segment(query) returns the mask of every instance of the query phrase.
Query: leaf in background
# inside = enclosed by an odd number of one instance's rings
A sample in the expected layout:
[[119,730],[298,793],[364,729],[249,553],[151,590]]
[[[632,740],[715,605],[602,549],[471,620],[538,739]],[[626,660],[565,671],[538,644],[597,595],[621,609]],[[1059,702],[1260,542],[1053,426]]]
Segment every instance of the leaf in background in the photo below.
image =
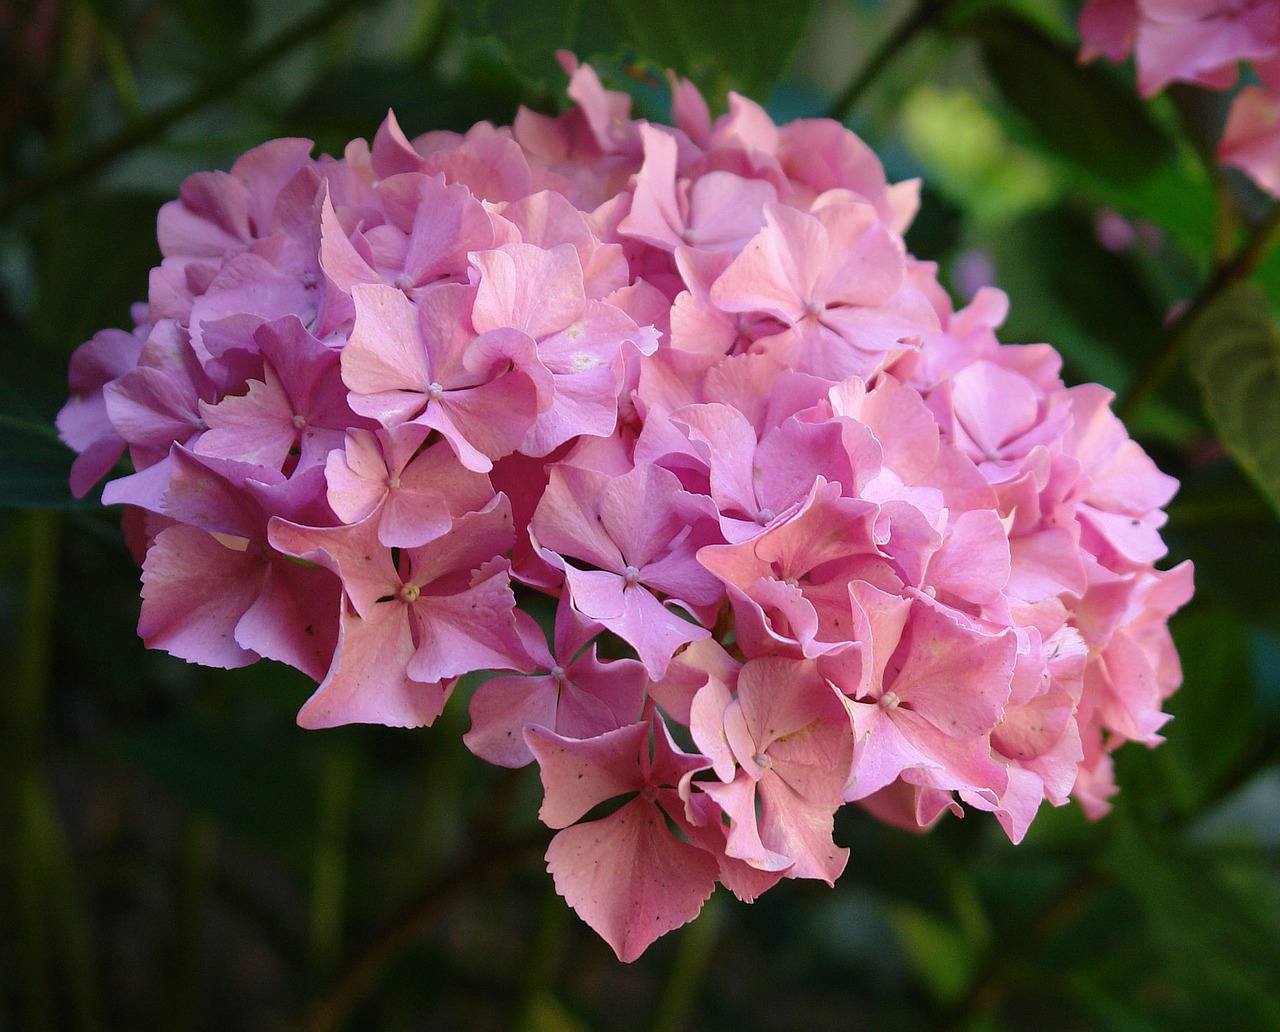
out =
[[79,502],[71,496],[69,485],[70,466],[74,457],[71,451],[57,439],[52,427],[0,413],[0,506],[20,508],[59,508],[96,505],[92,497]]
[[1059,155],[1110,180],[1124,184],[1133,183],[1176,154],[1172,141],[1152,118],[1131,88],[1098,63],[1080,67],[1074,51],[1026,20],[1012,14],[987,14],[962,25],[959,30],[977,39],[986,68],[1005,100],[1022,115],[1036,135]]
[[1197,317],[1189,329],[1186,346],[1190,367],[1203,392],[1206,408],[1221,440],[1241,468],[1253,479],[1280,515],[1280,336],[1268,312],[1266,294],[1255,285],[1244,283],[1230,288]]
[[[1280,631],[1280,604],[1272,571],[1280,568],[1280,535],[1276,531],[1276,516],[1262,493],[1213,436],[1206,416],[1204,436],[1189,452],[1192,462],[1179,466],[1170,463],[1168,470],[1181,478],[1181,487],[1168,508],[1169,522],[1161,533],[1170,549],[1171,559],[1194,558],[1196,565],[1196,596],[1204,601],[1230,608],[1248,624]],[[1185,381],[1198,397],[1201,391],[1188,374]]]
[[1066,984],[1093,1020],[1097,1022],[1097,1032],[1169,1032],[1146,1018],[1139,1008],[1123,997],[1118,997],[1099,984],[1098,980],[1084,974],[1065,980]]
[[169,6],[185,34],[189,33],[189,41],[197,45],[190,47],[190,57],[196,57],[196,67],[214,67],[228,59],[241,55],[253,18],[253,6],[250,0],[219,0],[215,4],[204,0],[170,0]]
[[1258,708],[1249,667],[1249,632],[1237,615],[1224,608],[1197,608],[1180,616],[1173,628],[1184,675],[1183,683],[1166,708],[1175,717],[1165,729],[1166,743],[1155,754],[1164,770],[1166,787],[1184,811],[1211,797],[1223,778],[1231,773],[1254,739],[1257,730]]
[[568,49],[585,61],[627,53],[661,67],[672,67],[716,94],[733,87],[759,99],[784,72],[804,29],[812,0],[704,0],[696,5],[676,0],[654,0],[642,6],[620,0],[570,0],[558,5],[539,0],[454,0],[465,27],[473,33],[498,39],[514,62],[533,79],[540,81],[556,77],[555,50]]
[[216,720],[185,715],[168,722],[146,724],[121,736],[116,746],[122,754],[163,785],[190,808],[207,813],[251,838],[260,841],[299,845],[307,844],[314,827],[316,808],[316,761],[320,743],[306,741],[300,734],[281,733],[280,726],[268,723],[254,729],[232,719]]
[[[156,219],[159,206],[171,198],[152,194],[103,194],[85,194],[58,204],[45,223],[46,240],[40,292],[30,318],[28,345],[42,342],[61,357],[102,328],[110,326],[130,328],[129,303],[147,297],[149,270],[160,263],[160,253],[156,238]],[[47,375],[65,390],[66,369],[46,362]]]
[[968,984],[975,961],[982,954],[957,927],[922,908],[899,902],[889,907],[890,924],[901,945],[902,952],[922,981],[938,1001],[947,1002],[957,999]]
[[[1130,370],[1145,365],[1164,315],[1129,255],[1108,251],[1101,246],[1092,221],[1084,213],[1064,205],[1052,211],[1030,217],[1026,228],[1039,247],[1059,258],[1045,284],[1066,309],[1073,313],[1090,336],[1105,343],[1110,353],[1121,358]],[[1070,357],[1070,341],[1054,342]],[[1118,387],[1113,381],[1107,386]]]
[[1280,947],[1264,913],[1258,911],[1252,893],[1240,893],[1222,876],[1228,858],[1178,842],[1164,827],[1142,828],[1118,812],[1112,817],[1115,833],[1102,861],[1120,887],[1126,891],[1144,914],[1136,947],[1151,953],[1145,978],[1149,985],[1125,988],[1131,1000],[1135,991],[1141,993],[1149,1016],[1181,1019],[1161,1027],[1211,1027],[1198,1021],[1187,1021],[1194,1014],[1203,1020],[1216,1015],[1222,1028],[1280,1028],[1280,1002],[1275,991],[1280,982]]
[[1000,122],[975,93],[961,89],[942,91],[926,83],[913,89],[901,106],[901,130],[908,147],[930,170],[928,181],[943,190],[977,221],[991,225],[1006,223],[1027,211],[1045,206],[1061,191],[1051,169],[1035,155],[1010,140]]
[[361,60],[337,67],[317,82],[292,108],[291,129],[316,141],[318,152],[340,154],[348,140],[357,137],[370,138],[391,107],[402,127],[411,138],[422,132],[444,130],[463,132],[481,120],[510,125],[522,101],[528,100],[526,88],[492,46],[467,46],[457,73],[444,78],[435,67],[418,60],[389,64]]
[[[1036,219],[1026,218],[994,231],[974,234],[971,243],[989,253],[997,270],[996,281],[1015,301],[1000,332],[1001,339],[1010,342],[1049,341],[1063,354],[1067,382],[1095,381],[1117,390],[1132,378],[1132,367],[1109,342],[1100,339],[1084,325],[1084,313],[1065,300],[1055,282],[1064,269],[1071,268],[1078,258],[1065,248],[1072,234],[1041,235],[1057,216],[1053,212]],[[1076,268],[1072,276],[1088,276],[1087,268]],[[1099,283],[1096,290],[1106,290],[1106,283]]]

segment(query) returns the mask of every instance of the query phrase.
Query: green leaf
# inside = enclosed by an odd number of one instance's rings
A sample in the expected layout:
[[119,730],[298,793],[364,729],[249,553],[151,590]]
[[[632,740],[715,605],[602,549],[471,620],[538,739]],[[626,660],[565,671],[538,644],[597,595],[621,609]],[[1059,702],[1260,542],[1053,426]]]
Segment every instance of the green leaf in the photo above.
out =
[[[1131,380],[1133,367],[1109,340],[1101,339],[1085,327],[1085,314],[1076,304],[1087,283],[1088,269],[1068,250],[1078,239],[1078,234],[1058,227],[1063,216],[1061,210],[1036,218],[1025,218],[992,232],[975,233],[970,242],[990,254],[997,268],[997,281],[1013,300],[1006,324],[1000,329],[1003,341],[1050,341],[1064,357],[1067,382],[1097,381],[1113,389],[1121,388]],[[1066,290],[1057,283],[1064,270],[1073,270],[1070,277],[1078,283]],[[1104,292],[1105,284],[1095,285],[1094,296]]]
[[901,944],[903,954],[935,998],[945,1002],[957,999],[968,984],[975,959],[979,953],[965,935],[952,924],[919,907],[900,903],[890,907],[890,923]]
[[255,840],[285,844],[306,844],[313,830],[316,811],[316,770],[320,744],[272,725],[249,727],[244,720],[200,718],[187,713],[169,722],[147,724],[123,736],[116,745],[120,752],[192,809],[206,813]]
[[315,140],[319,152],[340,154],[348,139],[369,136],[391,108],[410,138],[427,131],[448,130],[463,132],[484,119],[501,125],[511,123],[521,103],[531,101],[526,84],[517,78],[493,47],[473,44],[464,49],[457,72],[444,77],[431,65],[418,60],[390,63],[367,60],[354,61],[330,70],[292,106],[290,129]]
[[1197,317],[1189,329],[1186,346],[1190,367],[1201,389],[1209,416],[1226,448],[1280,515],[1280,336],[1269,314],[1265,292],[1246,282],[1230,288]]
[[1249,637],[1246,627],[1227,609],[1199,608],[1180,616],[1173,628],[1185,679],[1167,706],[1174,718],[1164,731],[1167,741],[1154,755],[1161,761],[1167,793],[1175,796],[1182,809],[1190,809],[1213,794],[1215,788],[1231,773],[1254,739],[1257,725],[1257,708],[1249,665]]
[[758,98],[782,75],[800,38],[812,5],[811,0],[707,0],[693,5],[676,0],[655,0],[643,6],[620,0],[569,0],[562,4],[549,4],[542,0],[454,0],[463,24],[469,31],[498,40],[515,64],[536,81],[556,80],[555,50],[568,49],[583,62],[626,55],[685,74],[716,95],[731,87]]
[[1098,63],[1080,67],[1074,51],[1022,17],[993,12],[963,25],[960,30],[977,38],[986,68],[1001,94],[1042,141],[1061,156],[1114,182],[1127,184],[1139,180],[1176,153],[1172,141],[1148,113],[1131,88]]
[[975,93],[962,89],[943,91],[927,83],[914,88],[900,106],[900,122],[905,143],[930,170],[929,181],[957,201],[976,222],[1001,226],[1025,212],[1045,206],[1061,191],[1051,170],[1039,157],[1011,141],[1001,124]]
[[1092,978],[1086,975],[1064,978],[1065,985],[1081,1002],[1083,1006],[1097,1023],[1098,1032],[1165,1032],[1128,1000],[1122,997],[1118,998]]
[[529,1004],[520,1027],[520,1032],[586,1032],[587,1025],[571,1013],[550,990],[544,989],[538,991]]
[[1140,949],[1151,951],[1146,998],[1174,1006],[1182,1019],[1176,1027],[1187,1027],[1186,1017],[1198,1011],[1204,1015],[1219,1014],[1223,1028],[1280,1028],[1280,1003],[1273,988],[1280,983],[1280,943],[1252,891],[1239,892],[1223,878],[1221,858],[1211,850],[1196,849],[1170,835],[1165,828],[1141,828],[1118,812],[1112,819],[1115,835],[1102,860],[1119,886],[1125,889],[1142,914]]
[[92,502],[79,503],[71,496],[68,482],[73,453],[57,439],[52,427],[0,413],[0,506],[19,508],[64,508]]
[[[147,296],[149,270],[161,261],[155,231],[158,207],[170,198],[151,194],[102,193],[59,198],[46,219],[40,286],[27,329],[34,343],[62,356],[105,326],[130,327],[130,303]],[[46,372],[52,382],[65,383],[65,367],[50,362]]]

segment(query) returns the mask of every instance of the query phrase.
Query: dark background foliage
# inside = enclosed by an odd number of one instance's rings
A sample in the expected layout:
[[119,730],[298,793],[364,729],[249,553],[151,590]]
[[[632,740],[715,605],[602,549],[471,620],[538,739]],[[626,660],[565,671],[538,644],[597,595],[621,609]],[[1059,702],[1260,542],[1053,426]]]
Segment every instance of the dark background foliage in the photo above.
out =
[[[27,1029],[694,1029],[1239,1030],[1280,1028],[1280,452],[1280,344],[1269,312],[1280,300],[1280,249],[1268,251],[1278,220],[1261,195],[1203,158],[1224,117],[1223,99],[1184,88],[1140,103],[1129,70],[1076,65],[1073,4],[1060,0],[655,0],[643,5],[614,0],[334,0],[278,5],[267,0],[10,0],[0,8],[0,913],[0,1028]],[[327,153],[373,131],[391,106],[409,133],[510,120],[521,103],[549,112],[564,104],[555,48],[571,47],[654,118],[666,116],[662,67],[675,66],[719,104],[730,87],[764,101],[777,120],[835,113],[870,141],[895,177],[924,176],[924,208],[908,240],[915,254],[937,260],[958,299],[992,277],[1013,299],[1004,340],[1050,340],[1063,352],[1068,380],[1107,383],[1136,436],[1185,486],[1170,508],[1170,560],[1196,560],[1198,597],[1173,623],[1186,672],[1163,747],[1119,752],[1120,797],[1110,817],[1091,825],[1075,807],[1045,811],[1017,848],[981,813],[913,837],[846,808],[835,836],[853,852],[837,888],[787,882],[749,908],[719,894],[698,920],[626,967],[564,907],[542,867],[536,771],[498,772],[464,751],[465,691],[432,730],[298,730],[292,716],[313,686],[273,663],[231,673],[201,669],[144,650],[136,638],[137,574],[113,512],[67,494],[69,457],[52,430],[71,350],[100,327],[124,325],[157,260],[154,213],[191,171],[227,167],[241,151],[276,135],[310,136]]]

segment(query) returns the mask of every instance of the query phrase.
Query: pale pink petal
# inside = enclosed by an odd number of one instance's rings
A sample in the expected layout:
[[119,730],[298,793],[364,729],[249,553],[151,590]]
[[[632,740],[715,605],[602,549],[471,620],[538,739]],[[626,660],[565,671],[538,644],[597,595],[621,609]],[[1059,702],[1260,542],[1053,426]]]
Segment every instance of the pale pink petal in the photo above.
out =
[[390,425],[413,418],[424,406],[432,377],[419,329],[417,310],[400,291],[382,284],[360,284],[353,288],[356,311],[356,323],[341,358],[343,379],[353,393],[351,403],[354,410]]
[[849,849],[835,845],[832,837],[836,804],[818,803],[797,793],[786,781],[771,772],[766,772],[758,784],[761,804],[760,838],[773,851],[789,858],[794,863],[788,872],[791,877],[821,879],[831,886],[843,871],[848,860]]
[[605,818],[559,831],[547,851],[548,868],[558,891],[586,923],[605,939],[624,963],[636,959],[657,937],[692,920],[713,891],[719,868],[713,855],[673,836],[657,808],[637,798]]
[[647,720],[588,739],[579,740],[561,736],[541,727],[529,727],[525,733],[526,742],[539,763],[545,798],[538,816],[550,828],[566,828],[600,803],[628,792],[638,791],[646,782],[646,773],[641,767],[641,750],[647,754],[651,725]]
[[138,631],[147,647],[161,649],[180,658],[210,666],[230,668],[248,665],[259,658],[258,654],[241,646],[236,640],[235,627],[259,593],[262,576],[261,560],[254,554],[228,547],[203,530],[181,524],[163,529],[147,553],[142,576],[142,610]]
[[328,728],[350,723],[374,723],[397,727],[429,726],[440,714],[453,685],[421,683],[407,676],[406,667],[414,649],[409,625],[393,604],[384,604],[373,611],[367,620],[348,612],[343,614],[338,645],[329,674],[300,710],[297,723],[308,729]]
[[585,304],[581,268],[576,251],[571,244],[563,244],[548,250],[530,244],[518,243],[470,255],[471,264],[481,273],[472,319],[477,332],[506,327],[518,329],[538,338],[563,330],[579,317]]

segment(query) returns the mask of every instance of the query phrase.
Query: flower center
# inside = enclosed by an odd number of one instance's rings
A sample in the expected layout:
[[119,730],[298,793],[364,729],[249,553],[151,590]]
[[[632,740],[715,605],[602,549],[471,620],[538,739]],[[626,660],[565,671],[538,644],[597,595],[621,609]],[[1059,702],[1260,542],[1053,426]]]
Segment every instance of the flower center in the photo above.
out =
[[627,565],[623,572],[624,585],[627,587],[633,587],[640,581],[640,571],[632,565]]
[[402,585],[398,593],[402,601],[412,604],[420,597],[420,586],[411,583]]

